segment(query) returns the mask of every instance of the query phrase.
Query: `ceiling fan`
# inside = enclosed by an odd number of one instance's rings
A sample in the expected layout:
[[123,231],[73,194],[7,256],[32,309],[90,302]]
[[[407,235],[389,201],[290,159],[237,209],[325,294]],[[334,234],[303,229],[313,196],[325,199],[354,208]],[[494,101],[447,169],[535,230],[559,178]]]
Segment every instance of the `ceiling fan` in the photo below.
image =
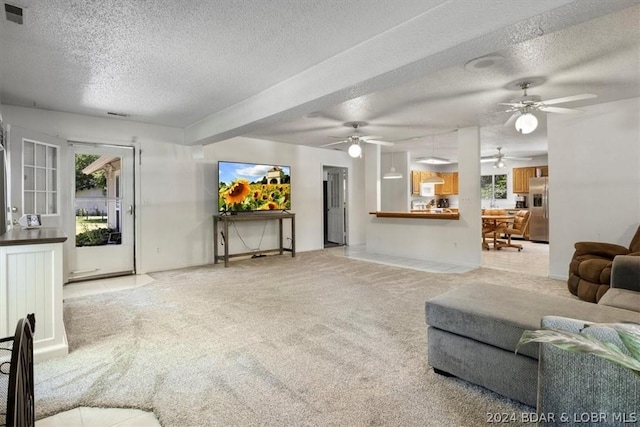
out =
[[504,155],[501,151],[502,147],[497,147],[498,152],[496,156],[486,157],[481,158],[481,163],[490,162],[494,162],[494,168],[501,168],[505,167],[504,159],[510,160],[521,161],[528,161],[533,159],[530,157],[522,157],[508,156]]
[[361,156],[362,149],[360,145],[361,142],[366,143],[388,146],[393,146],[394,142],[389,142],[377,140],[378,136],[361,135],[357,132],[359,128],[367,125],[366,122],[353,121],[355,122],[345,122],[343,126],[352,127],[355,133],[345,138],[343,137],[331,137],[334,138],[339,138],[342,140],[323,145],[321,146],[324,147],[345,143],[349,143],[351,144],[348,150],[350,156],[355,158]]
[[508,103],[499,103],[499,105],[505,105],[510,107],[506,112],[513,113],[504,125],[508,126],[515,122],[515,128],[519,133],[526,134],[533,132],[537,127],[538,122],[536,117],[532,113],[538,111],[549,113],[571,114],[582,112],[582,110],[559,107],[555,107],[551,105],[594,98],[598,95],[588,93],[547,100],[542,100],[540,96],[536,95],[528,95],[527,90],[533,85],[528,81],[524,81],[517,84],[524,92],[523,96],[518,99]]

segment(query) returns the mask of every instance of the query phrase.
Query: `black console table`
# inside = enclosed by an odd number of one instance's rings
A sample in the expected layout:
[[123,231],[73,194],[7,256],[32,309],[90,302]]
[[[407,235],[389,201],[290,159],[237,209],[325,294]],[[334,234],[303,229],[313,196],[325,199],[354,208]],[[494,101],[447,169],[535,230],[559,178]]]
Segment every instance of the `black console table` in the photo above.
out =
[[[224,260],[225,267],[228,267],[229,258],[234,257],[277,252],[282,255],[284,251],[291,252],[293,258],[295,255],[295,214],[286,212],[253,212],[249,213],[227,214],[213,216],[214,228],[214,264],[217,264],[219,260]],[[250,221],[265,221],[268,220],[278,220],[279,224],[279,248],[232,254],[229,254],[229,247],[228,243],[229,235],[229,224],[233,222]],[[291,223],[291,248],[284,248],[283,241],[283,219],[290,219]],[[218,254],[219,237],[221,237],[225,252],[221,255]],[[222,230],[219,230],[219,223],[222,223]]]

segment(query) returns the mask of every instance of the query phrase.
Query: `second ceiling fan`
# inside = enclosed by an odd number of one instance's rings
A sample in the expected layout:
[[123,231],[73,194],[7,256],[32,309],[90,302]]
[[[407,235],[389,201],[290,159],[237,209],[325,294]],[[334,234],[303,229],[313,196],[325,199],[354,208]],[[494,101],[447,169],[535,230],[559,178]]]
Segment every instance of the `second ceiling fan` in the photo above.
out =
[[536,95],[528,95],[527,90],[532,87],[532,82],[528,81],[523,81],[516,84],[524,91],[523,96],[511,102],[498,104],[511,107],[504,111],[513,113],[504,125],[509,126],[515,122],[515,127],[518,132],[522,134],[527,134],[532,132],[537,128],[538,120],[532,113],[538,111],[549,113],[572,114],[582,112],[582,110],[552,106],[558,104],[588,99],[598,97],[595,94],[587,93],[546,100],[542,100],[540,96]]
[[324,147],[345,143],[350,143],[348,152],[351,157],[361,157],[362,149],[360,145],[361,142],[366,143],[388,146],[394,146],[393,142],[382,141],[375,139],[379,136],[364,135],[360,135],[358,131],[359,128],[367,125],[366,122],[353,121],[355,122],[347,122],[343,125],[354,129],[354,133],[345,138],[346,137],[331,137],[341,139],[341,140],[323,145],[321,146]]
[[504,159],[508,160],[523,161],[529,161],[533,159],[530,157],[520,157],[510,156],[504,155],[501,151],[502,147],[497,147],[498,152],[497,155],[486,157],[482,157],[481,160],[482,163],[489,162],[494,162],[494,168],[501,168],[505,167]]

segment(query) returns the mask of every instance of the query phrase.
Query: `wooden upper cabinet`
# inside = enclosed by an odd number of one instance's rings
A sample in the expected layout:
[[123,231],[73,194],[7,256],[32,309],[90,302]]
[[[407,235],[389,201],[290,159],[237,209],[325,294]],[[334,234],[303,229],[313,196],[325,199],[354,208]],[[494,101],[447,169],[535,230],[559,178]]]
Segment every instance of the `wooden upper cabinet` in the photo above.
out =
[[544,166],[525,167],[517,168],[512,168],[512,175],[513,193],[518,193],[520,194],[529,192],[529,182],[530,178],[536,177],[536,169],[541,169],[541,176],[548,176],[548,166],[544,165]]
[[436,172],[412,170],[411,173],[411,194],[416,196],[420,195],[421,188],[420,184],[428,178],[434,176],[439,176],[444,180],[444,184],[436,184],[434,189],[435,195],[439,196],[452,195],[458,195],[458,172]]
[[453,175],[453,195],[458,195],[459,193],[459,186],[458,182],[459,175],[458,177],[458,172],[454,172]]
[[453,189],[453,172],[441,172],[436,174],[444,180],[444,184],[435,184],[435,195],[450,195],[454,194]]
[[411,184],[412,182],[411,190],[411,194],[414,195],[420,195],[421,172],[422,171],[417,171],[413,170],[411,172]]

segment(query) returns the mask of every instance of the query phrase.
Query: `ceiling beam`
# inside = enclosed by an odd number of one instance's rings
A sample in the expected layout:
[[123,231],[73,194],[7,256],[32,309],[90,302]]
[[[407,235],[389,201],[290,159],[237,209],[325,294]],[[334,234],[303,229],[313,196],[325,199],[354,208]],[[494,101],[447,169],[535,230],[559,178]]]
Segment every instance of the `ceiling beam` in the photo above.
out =
[[449,67],[463,64],[469,60],[551,32],[583,22],[636,4],[635,0],[612,0],[605,2],[598,0],[529,0],[525,1],[494,0],[490,1],[447,1],[420,15],[318,64],[256,95],[219,112],[213,114],[185,128],[185,145],[208,144],[247,134],[261,127],[285,120],[294,119],[362,95],[401,84]]

